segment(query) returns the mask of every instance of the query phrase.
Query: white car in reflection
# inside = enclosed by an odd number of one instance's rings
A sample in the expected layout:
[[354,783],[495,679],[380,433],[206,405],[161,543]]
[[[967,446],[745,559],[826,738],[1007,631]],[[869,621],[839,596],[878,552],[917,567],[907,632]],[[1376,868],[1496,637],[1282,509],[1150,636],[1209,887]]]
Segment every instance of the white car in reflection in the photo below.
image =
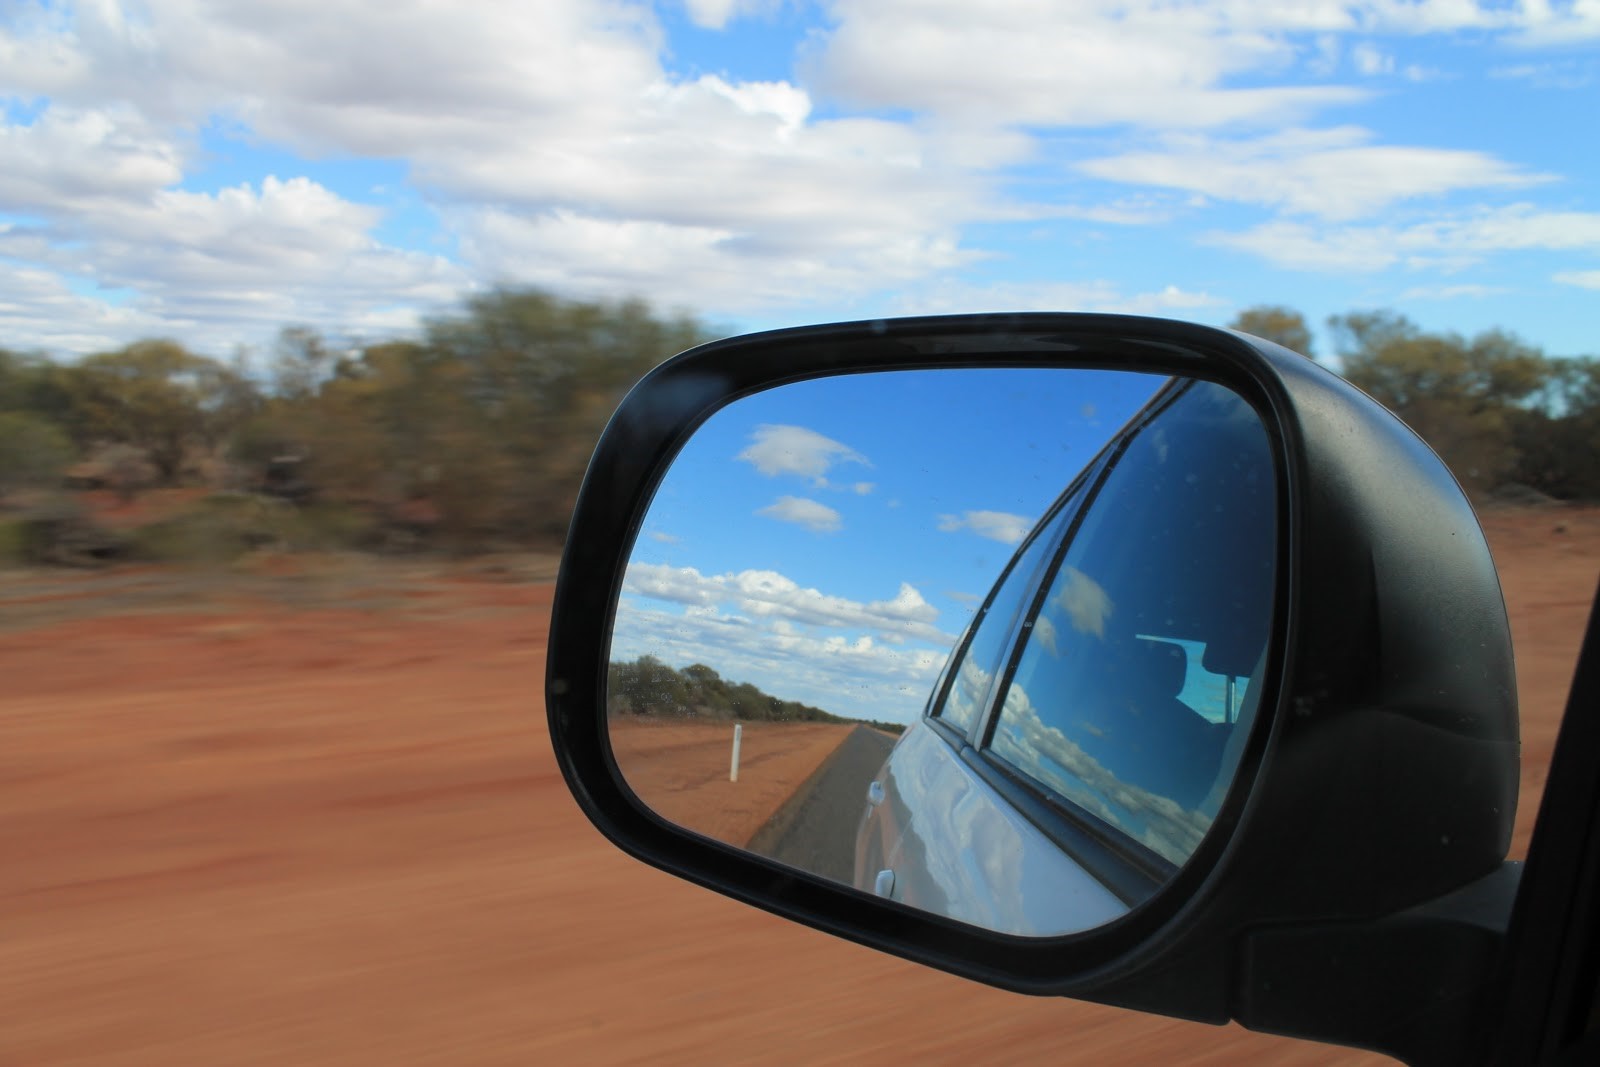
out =
[[1154,893],[1195,853],[1228,797],[1259,695],[1259,674],[1273,630],[1280,520],[1274,450],[1254,409],[1232,391],[1214,383],[1174,379],[1125,425],[1075,479],[1024,541],[955,647],[920,719],[903,734],[870,787],[856,842],[856,888],[988,929],[1022,935],[1057,935],[1090,929],[1119,917]]

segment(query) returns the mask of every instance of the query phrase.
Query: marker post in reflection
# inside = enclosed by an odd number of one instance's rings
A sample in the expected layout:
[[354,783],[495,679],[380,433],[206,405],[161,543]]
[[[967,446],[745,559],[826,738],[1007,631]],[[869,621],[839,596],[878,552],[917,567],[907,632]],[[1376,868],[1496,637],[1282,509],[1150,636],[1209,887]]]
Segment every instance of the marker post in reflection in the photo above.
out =
[[738,782],[738,777],[742,728],[742,724],[735,724],[734,728],[730,769],[730,782]]

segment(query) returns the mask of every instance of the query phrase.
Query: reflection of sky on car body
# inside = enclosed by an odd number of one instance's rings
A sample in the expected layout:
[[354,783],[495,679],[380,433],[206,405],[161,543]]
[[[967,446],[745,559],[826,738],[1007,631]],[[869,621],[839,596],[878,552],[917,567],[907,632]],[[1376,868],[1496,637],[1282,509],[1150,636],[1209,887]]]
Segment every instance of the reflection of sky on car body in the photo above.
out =
[[733,679],[840,713],[909,721],[917,715],[952,643],[1025,534],[1070,481],[1164,380],[1144,373],[997,369],[871,374],[793,384],[739,400],[708,419],[677,458],[653,501],[634,551],[619,611],[611,658],[628,660],[649,652],[678,667],[700,660]]
[[1075,804],[1129,834],[1156,853],[1177,864],[1187,861],[1213,820],[1211,814],[1185,808],[1176,801],[1121,780],[1056,728],[1043,722],[1021,684],[1013,684],[1007,693],[993,742],[995,753],[1014,761]]

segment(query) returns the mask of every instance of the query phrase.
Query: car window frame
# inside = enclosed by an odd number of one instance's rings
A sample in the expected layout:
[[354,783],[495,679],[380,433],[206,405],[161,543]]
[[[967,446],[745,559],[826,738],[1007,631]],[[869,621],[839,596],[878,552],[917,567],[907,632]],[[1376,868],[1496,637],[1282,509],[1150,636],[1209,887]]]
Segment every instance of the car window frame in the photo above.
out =
[[1040,572],[1025,613],[1014,624],[1004,668],[990,685],[982,720],[970,746],[961,753],[965,762],[1042,832],[1132,908],[1148,899],[1175,878],[1181,867],[1053,789],[992,751],[992,741],[1003,706],[1003,697],[1013,683],[1032,628],[1027,623],[1037,618],[1073,543],[1113,469],[1136,439],[1204,378],[1191,377],[1165,386],[1094,463],[1094,480],[1052,550],[1047,564]]
[[1097,485],[1105,458],[1103,451],[1088,463],[1056,499],[1014,552],[948,658],[936,685],[935,699],[930,701],[923,719],[958,752],[974,747],[986,727],[998,683],[1011,660],[1023,620],[1030,618],[1029,609],[1035,593],[1025,595],[1005,625],[990,681],[978,703],[977,713],[971,724],[961,730],[942,714],[960,669],[995,602],[1028,552],[1045,538],[1044,553],[1028,578],[1029,588],[1036,592],[1038,581],[1058,555],[1068,530],[1074,527],[1087,497],[1086,487]]

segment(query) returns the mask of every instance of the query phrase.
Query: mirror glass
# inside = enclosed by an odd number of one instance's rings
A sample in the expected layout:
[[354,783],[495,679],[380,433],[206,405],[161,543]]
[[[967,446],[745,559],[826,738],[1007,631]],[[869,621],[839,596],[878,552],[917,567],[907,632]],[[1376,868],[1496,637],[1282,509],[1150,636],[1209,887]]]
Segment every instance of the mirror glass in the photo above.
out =
[[630,558],[612,632],[607,703],[610,742],[627,785],[658,814],[690,830],[861,890],[992,930],[1036,937],[1083,931],[1113,920],[1150,897],[1189,859],[1217,815],[1253,719],[1272,625],[1278,516],[1272,448],[1258,415],[1239,396],[1214,383],[1123,371],[977,368],[852,374],[788,384],[734,401],[703,423],[672,463],[649,508]]

